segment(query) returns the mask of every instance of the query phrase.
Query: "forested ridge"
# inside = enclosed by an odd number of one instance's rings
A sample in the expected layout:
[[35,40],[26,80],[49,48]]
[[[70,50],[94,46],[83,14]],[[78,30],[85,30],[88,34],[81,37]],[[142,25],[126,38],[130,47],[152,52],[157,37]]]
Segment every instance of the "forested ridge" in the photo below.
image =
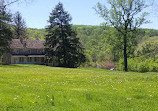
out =
[[[83,25],[73,25],[73,27],[76,31],[78,35],[79,38],[84,39],[97,38],[98,40],[98,37],[102,37],[104,36],[105,38],[105,33],[107,29],[105,26],[99,26]],[[28,28],[27,28],[29,38],[34,39],[39,38],[37,39],[44,40],[46,34],[45,29]],[[139,29],[140,33],[142,37],[149,37],[158,36],[158,30],[154,29]],[[114,30],[113,28],[110,29]]]

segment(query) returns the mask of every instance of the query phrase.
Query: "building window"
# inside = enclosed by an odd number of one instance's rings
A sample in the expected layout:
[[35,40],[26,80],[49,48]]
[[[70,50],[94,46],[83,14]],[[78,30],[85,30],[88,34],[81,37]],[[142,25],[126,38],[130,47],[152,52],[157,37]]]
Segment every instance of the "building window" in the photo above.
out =
[[37,53],[37,49],[31,49],[31,52],[35,54]]
[[37,58],[35,56],[34,61],[37,62]]
[[23,53],[23,49],[20,49],[19,52],[22,53]]
[[24,62],[24,58],[22,57],[20,57],[19,59],[19,63],[20,61],[21,63]]
[[38,53],[36,48],[34,51],[35,54]]
[[44,57],[42,57],[41,60],[42,63],[44,63]]
[[38,62],[39,60],[38,56],[37,58],[36,56],[34,59],[35,62]]
[[28,53],[31,54],[31,50],[28,50]]
[[44,51],[42,49],[38,49],[37,53],[38,51],[38,54],[42,54]]
[[16,53],[19,54],[19,50],[17,48]]
[[17,62],[17,58],[13,58],[13,59],[14,62],[12,62],[16,64]]
[[30,57],[28,57],[27,60],[28,62],[32,62],[32,58]]

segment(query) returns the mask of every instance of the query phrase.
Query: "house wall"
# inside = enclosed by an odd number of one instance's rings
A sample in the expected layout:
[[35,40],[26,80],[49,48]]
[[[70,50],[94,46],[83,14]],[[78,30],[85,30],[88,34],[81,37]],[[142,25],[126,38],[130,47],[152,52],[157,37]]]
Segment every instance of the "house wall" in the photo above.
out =
[[44,49],[34,49],[24,48],[22,49],[18,48],[16,49],[12,49],[11,54],[12,55],[11,58],[11,64],[44,64],[44,58],[45,60],[44,55]]
[[24,48],[22,49],[12,49],[12,53],[11,51],[12,55],[44,55],[44,49],[34,49]]
[[11,50],[10,53],[6,54],[5,54],[1,57],[3,57],[3,64],[44,64],[45,55],[44,48],[44,41],[34,40],[28,40],[28,39],[20,41],[22,40],[18,39],[13,39],[11,44],[10,45]]
[[16,56],[12,56],[11,59],[11,64],[44,64],[44,57],[39,57],[37,56],[38,57],[33,57],[19,56],[21,57]]

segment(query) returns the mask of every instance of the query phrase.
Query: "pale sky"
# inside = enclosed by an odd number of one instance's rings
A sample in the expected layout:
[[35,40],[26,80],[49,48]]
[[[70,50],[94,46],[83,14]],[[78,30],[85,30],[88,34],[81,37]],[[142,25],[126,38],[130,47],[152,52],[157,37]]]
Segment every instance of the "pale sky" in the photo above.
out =
[[[29,3],[16,3],[8,7],[12,13],[16,13],[14,12],[19,11],[26,22],[27,27],[32,28],[46,28],[44,27],[48,25],[47,21],[52,10],[57,5],[59,1],[64,4],[63,5],[65,10],[68,11],[72,18],[72,22],[71,23],[75,25],[99,25],[105,21],[97,15],[94,9],[93,8],[97,3],[98,2],[105,3],[106,0],[33,0]],[[156,16],[155,12],[151,7],[150,9],[150,10],[151,15],[146,18],[152,22],[150,23],[142,26],[142,28],[158,29],[158,16]]]

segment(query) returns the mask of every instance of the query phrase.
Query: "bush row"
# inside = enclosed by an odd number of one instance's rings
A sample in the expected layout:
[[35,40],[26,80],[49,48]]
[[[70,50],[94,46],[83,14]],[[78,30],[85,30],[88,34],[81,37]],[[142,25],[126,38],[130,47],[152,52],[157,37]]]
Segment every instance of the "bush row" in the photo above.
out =
[[[158,60],[151,59],[147,59],[143,56],[139,57],[131,58],[128,58],[128,71],[132,71],[143,72],[158,72]],[[118,69],[120,70],[124,70],[124,61],[122,58],[119,62],[118,67],[119,65]]]
[[115,66],[114,62],[110,61],[106,61],[102,62],[98,62],[96,63],[92,62],[88,62],[82,65],[81,67],[91,67],[95,68],[108,69],[115,68]]

